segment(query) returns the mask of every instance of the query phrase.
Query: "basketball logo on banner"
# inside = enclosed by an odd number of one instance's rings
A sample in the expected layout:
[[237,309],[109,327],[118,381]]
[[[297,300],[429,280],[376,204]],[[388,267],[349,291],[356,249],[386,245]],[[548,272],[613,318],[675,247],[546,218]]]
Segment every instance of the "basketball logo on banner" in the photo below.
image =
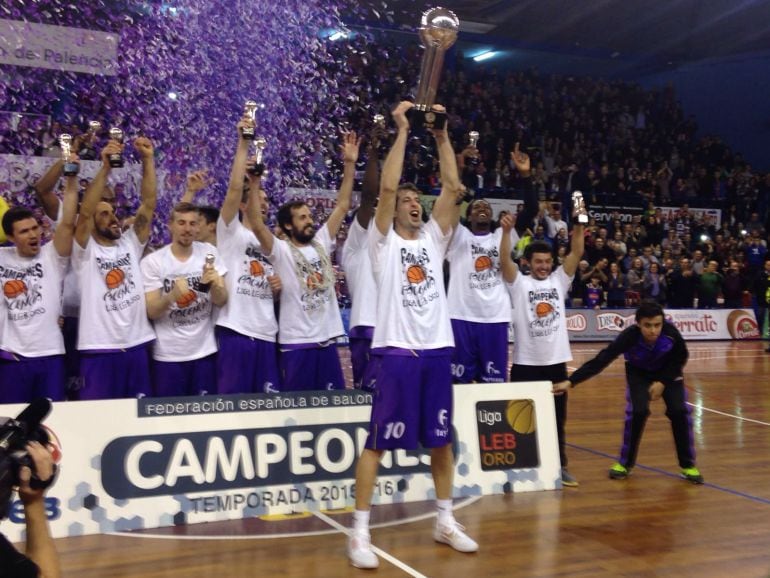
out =
[[535,403],[530,399],[510,400],[479,401],[476,405],[476,417],[479,439],[479,452],[482,471],[534,468],[539,466],[540,462],[538,452]]

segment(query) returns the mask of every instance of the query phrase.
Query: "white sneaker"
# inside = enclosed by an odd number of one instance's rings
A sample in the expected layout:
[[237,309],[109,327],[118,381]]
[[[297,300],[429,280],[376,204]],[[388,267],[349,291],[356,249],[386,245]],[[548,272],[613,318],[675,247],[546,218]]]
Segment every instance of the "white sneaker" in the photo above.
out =
[[347,549],[350,562],[354,567],[364,569],[376,569],[379,565],[379,560],[371,547],[370,536],[368,533],[357,532],[353,531],[349,537]]
[[465,528],[453,519],[450,524],[446,524],[437,522],[434,532],[434,541],[449,545],[454,549],[460,552],[470,553],[478,551],[478,544],[466,534],[464,532]]

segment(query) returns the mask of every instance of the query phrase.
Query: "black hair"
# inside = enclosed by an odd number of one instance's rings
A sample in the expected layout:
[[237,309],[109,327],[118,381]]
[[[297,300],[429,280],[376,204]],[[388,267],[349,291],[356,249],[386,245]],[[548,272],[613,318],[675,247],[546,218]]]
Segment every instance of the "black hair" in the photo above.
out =
[[199,212],[207,224],[216,223],[219,217],[220,212],[218,208],[211,206],[199,206]]
[[282,231],[289,236],[291,236],[289,227],[292,223],[293,210],[306,206],[307,202],[300,200],[292,201],[285,204],[280,207],[277,213],[277,222]]
[[2,227],[7,237],[13,236],[13,224],[19,221],[30,218],[35,218],[33,211],[25,207],[17,206],[8,209],[6,213],[3,215],[2,222]]
[[542,240],[534,240],[527,245],[524,250],[524,258],[531,262],[532,256],[535,253],[547,253],[553,255],[553,249],[551,245],[547,242]]
[[635,319],[638,324],[643,318],[653,318],[658,316],[665,317],[663,307],[655,301],[651,300],[643,300],[637,309],[635,315]]

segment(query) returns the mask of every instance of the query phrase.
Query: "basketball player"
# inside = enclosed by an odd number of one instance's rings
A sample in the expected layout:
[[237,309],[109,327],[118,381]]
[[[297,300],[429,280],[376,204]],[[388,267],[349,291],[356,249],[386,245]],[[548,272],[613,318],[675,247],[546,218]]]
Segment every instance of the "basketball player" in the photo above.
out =
[[663,308],[655,301],[644,301],[637,309],[635,315],[636,324],[627,328],[608,346],[574,372],[568,379],[553,384],[553,392],[557,395],[562,395],[578,384],[598,374],[620,355],[624,354],[627,389],[626,394],[627,402],[623,441],[619,461],[611,466],[609,473],[610,479],[626,479],[635,465],[639,445],[649,413],[649,401],[663,397],[666,407],[666,414],[670,421],[682,477],[695,484],[704,484],[704,479],[695,465],[694,436],[684,381],[683,370],[689,355],[685,341],[674,325],[665,321]]
[[[216,332],[219,349],[217,360],[217,390],[219,394],[242,393],[272,393],[280,390],[278,355],[276,340],[278,328],[274,302],[280,289],[280,281],[262,246],[253,232],[252,217],[247,209],[247,203],[252,205],[257,220],[261,222],[267,217],[268,201],[258,176],[249,177],[249,185],[244,187],[250,141],[241,137],[242,128],[253,126],[253,120],[244,118],[237,125],[237,145],[226,196],[217,223],[218,248],[230,274],[226,282],[229,296],[216,321]],[[240,212],[243,222],[238,218]]]
[[151,393],[148,353],[148,344],[156,338],[146,314],[145,292],[140,267],[140,258],[148,240],[156,203],[157,191],[153,144],[147,137],[137,137],[133,144],[141,159],[142,167],[141,203],[131,227],[123,233],[113,205],[99,200],[111,169],[109,159],[111,154],[122,154],[125,145],[111,140],[101,152],[102,166],[87,190],[81,205],[75,233],[72,260],[79,281],[81,299],[78,346],[81,356],[81,388],[78,392],[79,399],[101,399],[145,396]]
[[380,563],[370,544],[369,522],[371,502],[380,459],[385,450],[417,448],[418,442],[431,450],[431,464],[437,501],[438,517],[433,539],[463,552],[476,552],[478,546],[455,520],[452,511],[453,463],[451,426],[452,410],[451,350],[454,344],[443,285],[442,266],[459,208],[455,201],[463,194],[454,154],[446,129],[434,132],[439,154],[442,188],[429,221],[423,226],[419,191],[412,185],[399,185],[409,131],[406,112],[415,105],[404,100],[395,108],[392,115],[397,127],[396,139],[383,165],[379,200],[373,224],[369,231],[369,250],[378,291],[377,317],[372,346],[372,362],[376,381],[369,435],[356,469],[356,504],[348,546],[348,556],[353,567],[374,568]]
[[[172,242],[142,259],[141,268],[144,280],[147,315],[153,324],[157,338],[153,348],[152,381],[154,396],[171,396],[200,395],[214,391],[216,384],[216,355],[217,347],[214,332],[213,306],[222,307],[227,301],[228,296],[224,279],[227,269],[219,258],[216,247],[207,243],[196,241],[200,225],[200,212],[193,204],[183,202],[176,205],[171,212],[169,226]],[[213,263],[207,264],[208,255],[214,259]]]
[[367,162],[362,184],[361,204],[350,226],[342,254],[342,262],[352,302],[350,317],[349,344],[353,376],[354,388],[369,388],[368,380],[364,378],[370,357],[371,342],[376,318],[376,311],[372,304],[376,299],[376,290],[367,243],[368,229],[373,216],[377,198],[379,175],[379,157],[378,152],[381,139],[385,136],[384,129],[375,124],[371,131],[367,152]]
[[[513,359],[510,375],[511,382],[544,380],[555,382],[563,381],[567,375],[566,362],[572,359],[566,323],[565,300],[580,260],[584,252],[584,225],[574,222],[569,253],[564,259],[562,267],[553,270],[553,255],[551,245],[547,242],[534,240],[526,246],[523,257],[530,268],[530,275],[520,274],[511,257],[510,237],[504,233],[512,228],[513,222],[509,215],[502,219],[503,234],[501,238],[501,266],[513,307],[514,344]],[[555,397],[555,407],[561,466],[561,481],[564,486],[573,487],[579,484],[567,470],[567,458],[565,450],[565,424],[567,416],[567,396]]]
[[[501,228],[492,232],[492,208],[486,199],[476,199],[469,204],[466,211],[469,227],[456,227],[447,255],[450,266],[448,304],[455,343],[452,370],[455,383],[485,382],[504,382],[508,365],[508,327],[511,320],[510,302],[500,271],[499,253]],[[524,210],[518,216],[516,224],[522,235],[538,211],[537,190],[531,185],[529,156],[519,150],[519,142],[510,156],[522,177],[528,179]],[[514,228],[509,231],[512,247],[519,241],[519,232]]]
[[346,134],[341,148],[344,170],[335,208],[324,225],[316,233],[314,219],[309,206],[304,201],[293,201],[282,206],[278,212],[278,224],[287,236],[287,241],[276,238],[256,211],[248,215],[259,243],[281,279],[282,286],[279,327],[281,386],[283,391],[295,391],[319,389],[343,389],[345,385],[335,339],[344,333],[335,288],[335,277],[330,258],[337,233],[350,206],[355,169],[360,142],[355,133]]
[[[38,397],[48,397],[57,402],[65,399],[65,383],[64,340],[58,324],[61,313],[62,284],[71,253],[77,203],[78,184],[76,176],[64,177],[65,183],[61,217],[55,229],[52,242],[41,245],[41,228],[33,212],[25,207],[12,207],[2,216],[2,229],[13,247],[0,247],[0,284],[3,290],[3,297],[0,301],[0,403],[27,403]],[[72,162],[77,162],[77,156],[73,154]]]

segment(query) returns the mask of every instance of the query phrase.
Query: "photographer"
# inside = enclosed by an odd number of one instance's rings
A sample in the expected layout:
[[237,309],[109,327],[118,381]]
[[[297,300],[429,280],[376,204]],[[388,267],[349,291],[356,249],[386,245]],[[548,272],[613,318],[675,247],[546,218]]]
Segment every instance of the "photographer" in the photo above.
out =
[[60,576],[59,560],[47,522],[44,499],[45,490],[50,484],[55,473],[52,455],[47,448],[40,443],[34,441],[27,444],[26,449],[33,463],[36,474],[34,478],[31,469],[25,466],[21,468],[19,473],[20,481],[18,492],[23,505],[26,524],[26,555],[19,553],[4,536],[0,533],[0,578],[56,578]]

